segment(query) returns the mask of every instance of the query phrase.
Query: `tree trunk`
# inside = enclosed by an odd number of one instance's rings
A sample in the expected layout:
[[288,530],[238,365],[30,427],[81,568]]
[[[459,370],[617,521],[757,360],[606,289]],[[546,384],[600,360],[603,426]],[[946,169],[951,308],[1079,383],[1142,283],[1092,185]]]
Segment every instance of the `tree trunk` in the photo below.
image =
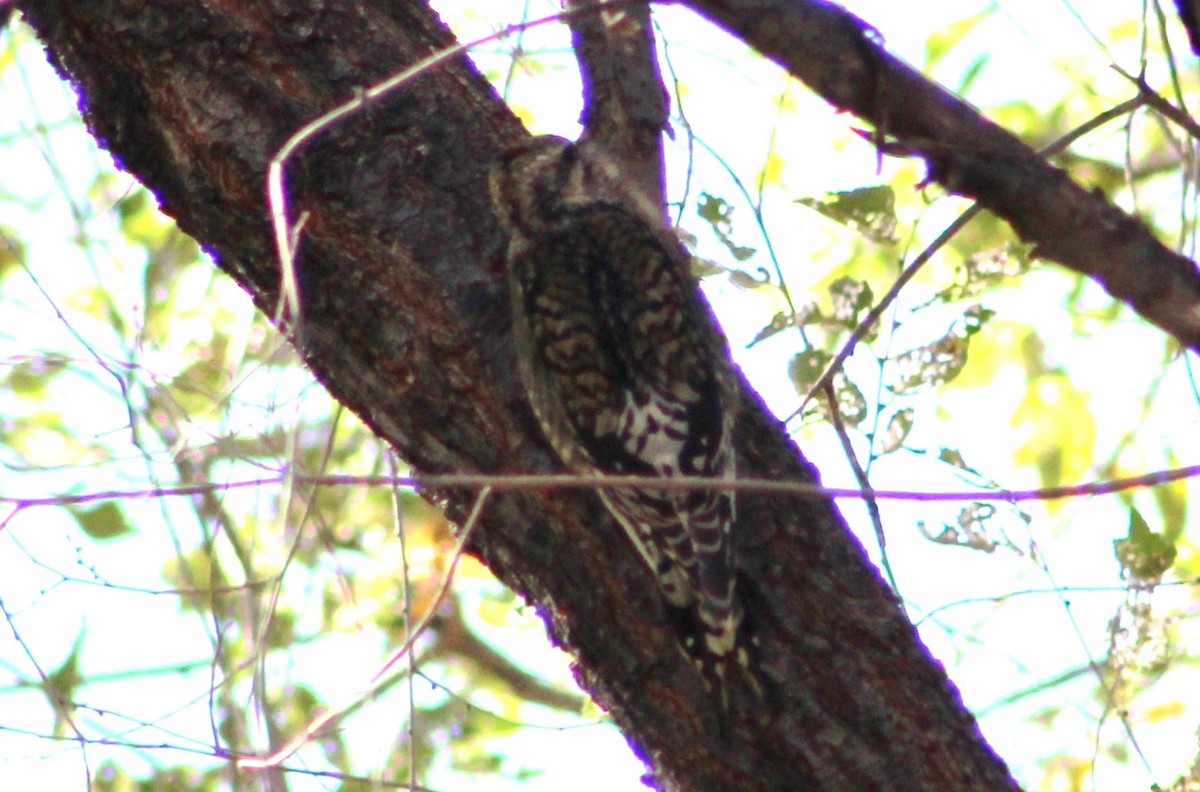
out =
[[[678,644],[673,626],[656,614],[654,581],[590,491],[546,490],[497,493],[487,501],[469,546],[502,580],[538,607],[553,641],[573,653],[580,682],[613,716],[662,788],[674,790],[1015,790],[1003,763],[990,751],[956,693],[828,499],[746,493],[739,497],[738,562],[768,688],[767,700],[734,699],[729,732],[721,736],[711,698]],[[487,201],[488,162],[527,134],[484,79],[461,56],[419,77],[309,142],[287,169],[292,218],[307,212],[296,262],[300,312],[284,329],[321,382],[423,473],[543,474],[559,470],[530,414],[516,377],[499,234]],[[38,32],[57,68],[76,85],[90,129],[118,162],[155,192],[164,208],[272,315],[282,290],[263,188],[267,162],[297,128],[370,85],[455,42],[433,12],[420,0],[217,2],[210,0],[23,0],[19,7]],[[815,483],[818,476],[745,383],[737,437],[740,476]],[[476,489],[425,491],[461,523],[476,502]]]

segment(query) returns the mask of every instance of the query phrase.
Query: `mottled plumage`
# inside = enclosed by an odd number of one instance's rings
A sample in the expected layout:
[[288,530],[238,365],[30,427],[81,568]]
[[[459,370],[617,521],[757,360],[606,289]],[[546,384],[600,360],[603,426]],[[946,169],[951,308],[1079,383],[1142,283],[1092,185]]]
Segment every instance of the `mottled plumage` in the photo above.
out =
[[[552,446],[571,470],[591,474],[735,478],[732,444],[736,382],[724,347],[688,269],[688,254],[676,240],[642,217],[577,146],[557,137],[541,137],[504,156],[493,169],[490,187],[495,208],[509,237],[507,258],[520,372],[532,406]],[[733,490],[599,489],[604,504],[624,528],[653,573],[670,605],[692,610],[703,633],[703,647],[692,645],[692,652],[724,680],[729,659],[744,656],[737,642],[742,612],[735,591],[729,536],[736,516]]]

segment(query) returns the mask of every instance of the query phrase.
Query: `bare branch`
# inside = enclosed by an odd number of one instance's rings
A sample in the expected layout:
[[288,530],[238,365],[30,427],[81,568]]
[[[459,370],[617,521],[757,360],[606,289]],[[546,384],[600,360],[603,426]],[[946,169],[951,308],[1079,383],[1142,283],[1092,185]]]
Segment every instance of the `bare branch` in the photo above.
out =
[[593,13],[573,13],[569,21],[584,87],[584,139],[591,147],[621,163],[623,172],[637,184],[640,192],[662,205],[665,194],[665,176],[661,136],[668,117],[667,95],[659,69],[649,6],[598,0],[572,0],[567,7],[573,12],[589,10]]

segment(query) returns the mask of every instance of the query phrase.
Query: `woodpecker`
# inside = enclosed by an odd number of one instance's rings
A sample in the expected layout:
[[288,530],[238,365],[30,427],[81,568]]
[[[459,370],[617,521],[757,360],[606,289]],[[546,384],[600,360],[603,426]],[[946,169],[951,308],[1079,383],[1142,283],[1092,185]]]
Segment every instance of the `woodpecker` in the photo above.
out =
[[[506,257],[520,378],[548,441],[568,469],[581,474],[659,477],[705,477],[726,483],[735,479],[735,458],[731,436],[736,415],[737,383],[726,345],[689,270],[690,255],[677,239],[640,213],[580,146],[558,137],[542,135],[501,156],[490,174],[490,198],[508,240]],[[625,531],[656,579],[668,604],[691,613],[699,634],[685,637],[684,646],[726,700],[726,681],[731,662],[748,665],[740,638],[743,610],[736,591],[730,536],[736,519],[736,493],[731,489],[668,490],[645,488],[598,488],[600,500]]]

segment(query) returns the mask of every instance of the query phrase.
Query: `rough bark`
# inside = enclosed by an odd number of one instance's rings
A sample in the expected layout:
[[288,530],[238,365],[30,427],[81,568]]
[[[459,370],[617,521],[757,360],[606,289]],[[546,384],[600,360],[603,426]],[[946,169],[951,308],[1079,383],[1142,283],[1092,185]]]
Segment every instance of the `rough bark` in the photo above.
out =
[[583,116],[583,139],[623,165],[622,176],[642,194],[657,199],[666,195],[663,148],[663,134],[669,114],[669,100],[660,75],[649,6],[626,6],[614,11],[588,13],[588,6],[595,7],[596,0],[572,0],[565,5],[576,12],[568,20],[579,65],[585,101]]
[[[985,743],[939,664],[932,660],[832,504],[826,500],[745,495],[740,501],[739,559],[770,686],[767,705],[750,698],[734,699],[730,733],[721,738],[711,700],[677,643],[673,627],[655,614],[653,581],[591,493],[555,491],[498,494],[489,501],[470,547],[499,577],[537,606],[553,639],[575,655],[580,681],[613,715],[662,788],[677,790],[1008,790],[1016,785]],[[306,146],[288,173],[293,210],[310,212],[297,262],[304,324],[294,342],[318,378],[421,472],[537,473],[556,470],[516,383],[498,234],[487,204],[486,167],[495,154],[526,134],[484,80],[461,58],[423,76]],[[90,129],[119,162],[154,191],[163,205],[269,313],[276,307],[280,281],[264,202],[264,175],[269,156],[301,124],[453,41],[431,11],[419,0],[278,0],[267,2],[200,0],[25,0],[21,5],[57,67],[76,84]],[[816,482],[816,474],[749,388],[743,388],[744,415],[738,430],[739,470],[749,477]],[[474,502],[474,491],[430,492],[452,519],[462,520]]]

